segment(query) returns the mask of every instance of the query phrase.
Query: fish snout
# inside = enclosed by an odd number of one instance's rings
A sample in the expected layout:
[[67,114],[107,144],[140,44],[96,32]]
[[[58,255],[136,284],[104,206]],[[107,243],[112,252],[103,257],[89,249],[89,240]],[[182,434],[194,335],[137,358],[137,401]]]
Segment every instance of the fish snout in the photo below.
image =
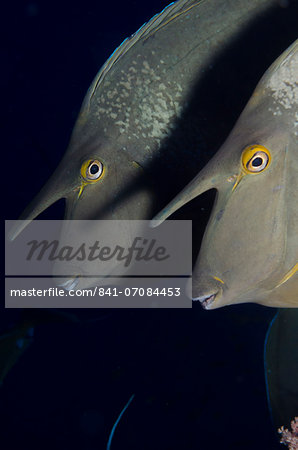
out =
[[52,271],[52,275],[54,279],[55,284],[59,287],[61,287],[67,291],[74,290],[78,289],[78,285],[80,284],[80,278],[82,274],[82,270],[78,267],[74,265],[56,261],[53,266]]
[[77,286],[79,283],[79,277],[77,276],[78,277],[68,278],[60,278],[56,279],[56,283],[58,287],[62,287],[64,289],[68,291],[76,290]]
[[57,286],[69,292],[69,295],[77,297],[86,296],[94,296],[96,292],[95,288],[100,282],[100,288],[104,284],[108,284],[108,279],[99,279],[95,277],[87,277],[80,275],[76,275],[69,277],[65,277],[55,278],[55,282]]

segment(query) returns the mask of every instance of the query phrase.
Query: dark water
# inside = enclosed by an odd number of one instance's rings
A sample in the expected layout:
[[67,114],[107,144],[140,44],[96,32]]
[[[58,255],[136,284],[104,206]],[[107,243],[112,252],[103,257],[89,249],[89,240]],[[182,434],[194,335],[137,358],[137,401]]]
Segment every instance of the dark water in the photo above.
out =
[[[132,310],[98,311],[81,314],[83,324],[53,322],[36,326],[34,342],[8,375],[0,392],[0,448],[4,450],[67,449],[93,450],[105,448],[113,423],[131,395],[136,395],[117,428],[111,449],[215,449],[272,450],[279,447],[271,422],[267,404],[263,368],[263,347],[265,332],[275,311],[252,305],[243,305],[208,312],[195,305],[192,310]],[[141,26],[143,22],[168,4],[164,1],[91,2],[60,2],[55,0],[35,2],[18,1],[6,6],[2,13],[4,35],[1,47],[3,101],[1,110],[2,140],[2,198],[5,202],[5,218],[16,219],[53,171],[64,152],[84,95],[98,69],[121,41]],[[1,326],[3,330],[17,321],[19,312],[1,310]],[[49,210],[44,217],[61,218],[63,214],[62,202]],[[270,31],[274,34],[274,23]]]

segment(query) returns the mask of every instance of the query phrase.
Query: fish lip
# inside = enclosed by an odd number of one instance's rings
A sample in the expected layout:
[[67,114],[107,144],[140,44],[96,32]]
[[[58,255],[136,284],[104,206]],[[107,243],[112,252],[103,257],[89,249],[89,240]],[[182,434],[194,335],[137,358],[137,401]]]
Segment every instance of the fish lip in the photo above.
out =
[[213,304],[218,293],[217,291],[216,293],[212,294],[205,295],[193,298],[192,300],[195,301],[199,301],[201,304],[203,308],[207,310],[212,309],[212,304]]
[[68,291],[73,290],[75,289],[79,282],[79,278],[78,276],[74,278],[71,278],[60,284],[57,285],[62,288]]

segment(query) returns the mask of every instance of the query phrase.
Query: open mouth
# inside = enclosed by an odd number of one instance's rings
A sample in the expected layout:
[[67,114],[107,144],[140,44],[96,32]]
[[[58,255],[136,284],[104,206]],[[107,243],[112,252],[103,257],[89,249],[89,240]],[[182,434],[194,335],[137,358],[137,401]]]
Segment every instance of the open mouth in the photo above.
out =
[[75,277],[75,278],[70,279],[58,285],[58,286],[63,288],[68,291],[73,290],[75,289],[79,281],[79,277]]
[[210,309],[212,304],[214,301],[217,294],[216,292],[215,294],[202,296],[194,298],[193,297],[193,301],[199,301],[204,309]]

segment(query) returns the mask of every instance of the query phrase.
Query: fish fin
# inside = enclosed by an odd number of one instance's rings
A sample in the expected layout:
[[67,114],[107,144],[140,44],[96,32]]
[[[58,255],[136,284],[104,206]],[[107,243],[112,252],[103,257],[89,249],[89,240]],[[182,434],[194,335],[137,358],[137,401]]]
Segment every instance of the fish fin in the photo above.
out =
[[188,12],[194,7],[201,3],[201,0],[185,0],[184,2],[180,2],[176,1],[167,6],[160,14],[155,15],[152,19],[156,18],[154,23],[154,27],[148,30],[148,34],[141,37],[148,38],[155,33],[161,29],[169,23],[175,19]]
[[107,445],[106,450],[110,450],[111,446],[111,443],[117,426],[126,410],[129,406],[133,399],[135,395],[136,394],[132,394],[132,395],[126,404],[121,411],[115,422],[110,433]]
[[90,103],[97,89],[104,79],[106,75],[115,63],[123,56],[124,56],[135,43],[142,39],[147,39],[170,22],[176,18],[187,12],[192,8],[201,2],[201,0],[186,0],[178,2],[177,1],[170,4],[159,13],[152,17],[148,22],[143,25],[133,34],[122,42],[116,49],[101,68],[91,85],[84,101],[81,112],[86,108],[89,108]]
[[272,418],[276,428],[283,425],[290,426],[291,419],[298,415],[298,356],[297,352],[298,338],[298,309],[280,309],[271,324],[267,333],[265,344],[265,354],[264,354],[268,401],[270,406]]

